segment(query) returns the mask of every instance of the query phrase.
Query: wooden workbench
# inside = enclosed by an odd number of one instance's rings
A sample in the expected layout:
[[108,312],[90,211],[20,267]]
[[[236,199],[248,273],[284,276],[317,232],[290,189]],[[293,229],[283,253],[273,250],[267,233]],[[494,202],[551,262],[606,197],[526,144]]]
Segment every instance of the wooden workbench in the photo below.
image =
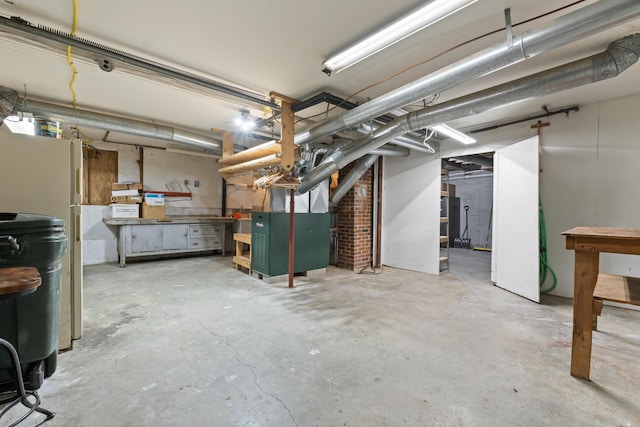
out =
[[603,227],[577,227],[562,233],[566,238],[566,249],[575,250],[573,315],[573,329],[571,367],[571,375],[580,378],[589,380],[592,339],[592,324],[602,305],[603,300],[640,305],[637,299],[639,283],[638,279],[606,274],[599,274],[599,252],[640,255],[640,229],[634,229]]
[[[235,242],[236,246],[236,253],[233,258],[233,262],[237,271],[240,267],[244,267],[248,269],[250,276],[252,272],[251,263],[251,233],[234,233],[233,238]],[[248,252],[244,250],[244,246],[248,246]]]

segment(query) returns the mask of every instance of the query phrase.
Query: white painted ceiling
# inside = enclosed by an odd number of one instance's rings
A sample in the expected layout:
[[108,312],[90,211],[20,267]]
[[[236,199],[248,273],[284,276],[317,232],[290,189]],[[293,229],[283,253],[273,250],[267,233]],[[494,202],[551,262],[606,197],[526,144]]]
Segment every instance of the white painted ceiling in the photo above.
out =
[[[77,0],[77,36],[180,69],[249,89],[266,96],[271,90],[301,101],[324,90],[357,103],[374,98],[505,39],[505,31],[481,38],[429,61],[433,57],[471,39],[504,27],[504,9],[509,6],[514,24],[576,2],[572,0],[483,0],[340,73],[328,76],[321,72],[321,64],[327,57],[422,3],[415,0],[326,0],[318,1],[284,0],[193,0],[180,2],[167,0],[117,0],[103,1]],[[233,121],[247,104],[240,100],[222,100],[212,92],[157,82],[150,75],[130,74],[116,62],[114,72],[103,72],[93,60],[74,57],[78,72],[74,87],[77,97],[77,107],[169,125],[211,136],[210,128],[234,130]],[[72,96],[69,87],[71,73],[64,50],[54,50],[0,32],[0,86],[10,87],[33,98],[71,107]],[[611,80],[506,107],[493,112],[459,120],[450,124],[466,130],[485,124],[540,113],[543,103],[551,109],[600,101],[640,92],[640,64],[636,64],[620,76]],[[456,97],[603,51],[609,42],[621,36],[640,31],[640,19],[535,57],[521,63],[442,93],[438,102]],[[34,24],[40,24],[71,33],[73,18],[73,0],[0,0],[0,15],[20,17]],[[586,0],[564,10],[514,28],[515,35],[596,1]],[[124,134],[109,133],[108,141],[153,145],[162,143]],[[82,129],[90,139],[103,139],[106,131]],[[298,113],[302,117],[325,111],[326,104]],[[253,116],[262,117],[262,109],[249,106]],[[300,121],[295,128],[298,132],[312,121]],[[389,77],[422,62],[408,71]]]

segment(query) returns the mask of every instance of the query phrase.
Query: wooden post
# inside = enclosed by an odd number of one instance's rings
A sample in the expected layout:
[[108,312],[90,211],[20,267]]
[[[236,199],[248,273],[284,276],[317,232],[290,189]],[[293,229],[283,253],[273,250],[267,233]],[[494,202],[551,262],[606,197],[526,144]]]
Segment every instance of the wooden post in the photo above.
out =
[[281,161],[282,168],[286,171],[291,171],[294,165],[295,159],[294,128],[295,122],[293,110],[292,109],[293,104],[297,103],[297,100],[285,96],[271,91],[270,96],[274,98],[281,103],[281,142],[280,140],[282,154]]
[[[222,158],[233,156],[234,152],[234,133],[221,129],[213,128],[210,130],[215,133],[221,133],[223,138],[222,143]],[[226,178],[228,177],[223,174],[221,193],[221,213],[223,217],[227,214],[227,189]]]
[[289,249],[288,272],[289,276],[288,287],[293,289],[294,269],[294,248],[295,214],[295,191],[292,187],[290,190],[290,210]]

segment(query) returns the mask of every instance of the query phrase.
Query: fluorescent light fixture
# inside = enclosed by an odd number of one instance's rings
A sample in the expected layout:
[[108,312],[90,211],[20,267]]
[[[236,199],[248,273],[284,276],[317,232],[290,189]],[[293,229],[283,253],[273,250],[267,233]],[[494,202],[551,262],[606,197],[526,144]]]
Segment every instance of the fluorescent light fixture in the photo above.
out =
[[468,6],[476,2],[478,0],[432,0],[410,13],[394,21],[377,32],[325,61],[323,65],[325,73],[339,72],[427,27]]
[[3,121],[3,122],[8,128],[12,133],[24,134],[29,135],[35,135],[35,121],[33,115],[29,113],[24,113],[18,112],[17,115],[6,116]]
[[455,139],[464,144],[472,144],[477,142],[476,140],[444,124],[433,126],[430,128],[439,133],[447,136],[451,138]]

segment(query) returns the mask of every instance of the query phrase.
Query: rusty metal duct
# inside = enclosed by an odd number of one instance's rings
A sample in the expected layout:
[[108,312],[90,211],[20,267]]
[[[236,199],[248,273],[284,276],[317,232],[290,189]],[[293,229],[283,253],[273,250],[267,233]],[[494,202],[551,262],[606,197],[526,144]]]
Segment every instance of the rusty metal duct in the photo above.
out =
[[195,148],[204,153],[221,154],[221,144],[216,140],[191,132],[167,126],[90,111],[78,109],[28,99],[21,98],[15,90],[5,87],[0,87],[0,97],[3,101],[0,105],[0,110],[18,113],[22,105],[35,116],[41,116],[53,121],[57,121],[65,123],[72,123],[77,125],[146,137],[172,142],[186,147]]
[[314,187],[336,171],[396,137],[410,131],[425,128],[437,124],[485,112],[502,106],[612,78],[618,75],[638,61],[640,54],[640,34],[634,34],[617,40],[611,43],[606,51],[593,56],[510,82],[402,116],[375,130],[372,135],[357,141],[331,155],[309,174],[304,177],[298,191],[303,193]]
[[529,30],[511,40],[495,45],[437,71],[418,80],[387,93],[340,115],[315,125],[295,135],[295,144],[307,143],[368,121],[387,112],[483,76],[514,64],[541,53],[606,30],[633,20],[640,16],[640,0],[601,0],[597,2],[565,15],[537,29]]

